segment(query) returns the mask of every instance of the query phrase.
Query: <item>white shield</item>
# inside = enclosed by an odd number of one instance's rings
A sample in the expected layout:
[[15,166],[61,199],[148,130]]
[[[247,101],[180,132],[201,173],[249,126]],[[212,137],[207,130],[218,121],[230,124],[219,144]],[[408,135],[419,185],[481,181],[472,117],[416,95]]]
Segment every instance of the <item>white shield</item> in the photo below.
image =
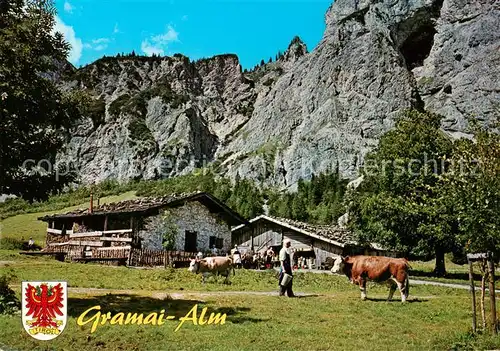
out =
[[67,323],[67,282],[60,281],[52,282],[23,282],[21,295],[22,299],[22,321],[24,328],[29,335],[38,340],[50,340],[55,338],[61,334]]

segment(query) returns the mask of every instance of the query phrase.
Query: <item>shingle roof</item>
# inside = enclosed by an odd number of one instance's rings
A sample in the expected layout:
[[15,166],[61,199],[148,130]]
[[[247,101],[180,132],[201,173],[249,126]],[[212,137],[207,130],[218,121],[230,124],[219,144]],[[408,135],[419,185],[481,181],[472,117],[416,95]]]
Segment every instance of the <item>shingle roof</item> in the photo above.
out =
[[289,219],[280,217],[267,216],[281,222],[286,223],[292,226],[303,230],[309,233],[315,234],[331,240],[340,242],[346,244],[355,242],[354,237],[350,231],[339,227],[334,225],[330,225],[312,224]]
[[[311,224],[290,219],[265,215],[261,215],[250,220],[250,225],[261,220],[266,220],[302,233],[305,235],[317,238],[341,247],[344,247],[348,245],[357,245],[357,243],[352,232],[335,225],[327,225]],[[385,250],[381,246],[375,243],[370,244],[375,250]],[[243,229],[246,225],[240,225],[232,229],[233,232]]]
[[83,208],[60,214],[48,215],[37,219],[44,221],[48,221],[52,219],[59,219],[75,217],[97,216],[101,215],[135,213],[143,213],[150,212],[163,207],[173,206],[184,201],[190,201],[197,200],[209,207],[217,207],[220,212],[224,212],[231,216],[233,224],[247,223],[245,219],[210,194],[199,191],[195,192],[175,194],[171,194],[167,196],[159,197],[150,197],[105,204],[93,208],[93,212],[89,213],[89,208]]
[[[92,214],[96,215],[114,213],[141,212],[168,204],[176,200],[188,198],[200,192],[190,193],[174,194],[162,197],[152,197],[142,198],[111,203],[107,203],[93,208]],[[90,215],[88,206],[87,208],[81,208],[61,214],[48,215],[40,218],[56,218],[60,217]]]

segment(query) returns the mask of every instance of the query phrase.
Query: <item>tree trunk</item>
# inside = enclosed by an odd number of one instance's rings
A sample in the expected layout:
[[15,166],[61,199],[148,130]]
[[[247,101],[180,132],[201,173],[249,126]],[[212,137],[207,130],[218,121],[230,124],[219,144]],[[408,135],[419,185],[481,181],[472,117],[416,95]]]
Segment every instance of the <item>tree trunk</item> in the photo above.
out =
[[445,264],[445,259],[444,254],[445,256],[445,252],[438,244],[435,249],[436,261],[435,265],[434,274],[439,277],[443,277],[446,273]]

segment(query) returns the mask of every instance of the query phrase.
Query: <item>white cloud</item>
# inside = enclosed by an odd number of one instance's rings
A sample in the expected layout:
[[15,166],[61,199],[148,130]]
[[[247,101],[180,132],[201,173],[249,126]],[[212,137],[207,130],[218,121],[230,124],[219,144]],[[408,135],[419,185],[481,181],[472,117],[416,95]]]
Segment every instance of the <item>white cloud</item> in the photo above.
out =
[[164,50],[160,47],[152,45],[147,41],[149,40],[144,40],[141,44],[141,49],[146,55],[151,56],[154,54],[162,55],[164,54]]
[[106,49],[107,47],[107,45],[97,45],[97,46],[93,48],[96,51],[101,51]]
[[69,55],[68,60],[75,65],[78,63],[81,57],[83,44],[80,38],[77,38],[74,30],[72,26],[66,25],[57,15],[55,18],[55,25],[53,29],[52,33],[59,32],[63,34],[64,38],[71,46]]
[[97,38],[99,39],[94,39],[90,42],[92,43],[85,43],[83,44],[83,48],[97,51],[101,51],[106,49],[111,41],[111,39],[107,38]]
[[158,54],[163,55],[165,49],[167,49],[169,44],[173,42],[179,42],[178,38],[179,34],[173,27],[169,25],[166,32],[162,34],[153,36],[149,39],[145,39],[141,44],[141,49],[145,54],[150,56],[153,54]]
[[115,25],[113,31],[114,34],[119,33],[120,33],[118,26],[118,23],[115,23]]
[[95,44],[106,44],[110,42],[110,39],[108,38],[100,38],[92,40],[92,43]]
[[72,13],[74,8],[68,1],[65,1],[64,6],[64,11],[69,12],[67,13]]

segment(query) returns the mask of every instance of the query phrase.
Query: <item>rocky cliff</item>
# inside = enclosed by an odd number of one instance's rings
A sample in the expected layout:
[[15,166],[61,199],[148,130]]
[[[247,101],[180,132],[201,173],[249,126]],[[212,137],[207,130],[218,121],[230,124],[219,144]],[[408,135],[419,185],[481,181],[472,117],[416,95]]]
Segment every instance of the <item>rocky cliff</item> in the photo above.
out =
[[94,96],[93,107],[87,118],[76,126],[66,150],[59,156],[79,168],[83,182],[98,181],[110,178],[121,179],[169,177],[189,172],[196,168],[213,166],[225,175],[248,177],[267,184],[293,188],[298,179],[339,166],[342,173],[353,178],[366,152],[376,145],[378,137],[393,125],[394,117],[402,110],[410,106],[444,114],[443,129],[455,136],[461,136],[466,131],[468,115],[489,124],[500,111],[500,2],[492,0],[336,0],[326,14],[326,29],[322,40],[310,54],[300,39],[295,38],[279,60],[243,74],[236,55],[224,55],[193,62],[181,55],[159,58],[134,57],[104,58],[71,74],[64,82],[65,89],[84,89]]

